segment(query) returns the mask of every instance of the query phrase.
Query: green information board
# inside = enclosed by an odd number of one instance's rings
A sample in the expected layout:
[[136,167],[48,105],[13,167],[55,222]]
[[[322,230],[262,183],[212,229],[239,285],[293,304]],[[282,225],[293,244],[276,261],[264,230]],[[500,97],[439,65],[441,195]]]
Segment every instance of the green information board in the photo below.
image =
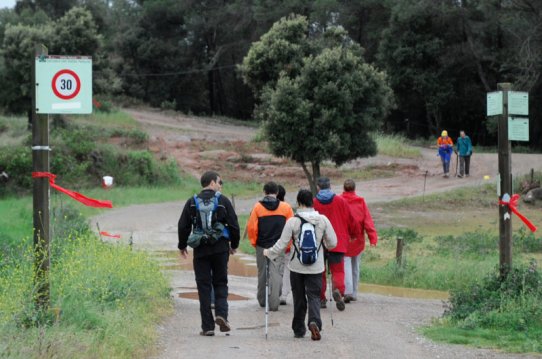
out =
[[501,115],[503,110],[503,94],[502,90],[497,92],[493,92],[487,93],[487,116]]
[[92,113],[92,58],[84,56],[46,56],[42,57],[36,57],[35,61],[36,71],[36,112],[40,114],[88,114]]
[[520,118],[514,117],[508,117],[508,137],[509,141],[529,141],[529,119],[524,117]]
[[509,115],[523,115],[527,116],[529,113],[529,99],[528,92],[524,92],[510,91],[508,94],[508,111]]

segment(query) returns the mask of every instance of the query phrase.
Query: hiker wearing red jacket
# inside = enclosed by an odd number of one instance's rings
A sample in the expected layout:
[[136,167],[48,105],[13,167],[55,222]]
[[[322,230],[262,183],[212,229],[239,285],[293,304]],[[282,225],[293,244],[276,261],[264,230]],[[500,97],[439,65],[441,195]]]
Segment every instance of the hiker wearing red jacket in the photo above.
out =
[[378,238],[372,217],[364,199],[356,194],[355,189],[355,182],[349,179],[344,182],[344,191],[341,196],[345,199],[349,206],[355,221],[360,224],[360,231],[356,237],[351,239],[344,259],[345,273],[345,292],[344,299],[345,303],[357,300],[358,285],[361,260],[361,255],[365,248],[365,234],[367,234],[371,246],[376,246]]
[[[355,221],[347,202],[340,196],[335,195],[330,188],[330,180],[326,177],[319,177],[317,185],[319,191],[314,200],[314,209],[328,218],[333,227],[337,237],[337,246],[331,250],[327,251],[327,259],[332,278],[333,298],[336,303],[337,309],[341,311],[345,309],[344,297],[345,286],[344,255],[347,251],[350,238],[357,238],[360,230],[359,223]],[[321,304],[322,308],[326,308],[326,274],[324,271],[322,278]]]

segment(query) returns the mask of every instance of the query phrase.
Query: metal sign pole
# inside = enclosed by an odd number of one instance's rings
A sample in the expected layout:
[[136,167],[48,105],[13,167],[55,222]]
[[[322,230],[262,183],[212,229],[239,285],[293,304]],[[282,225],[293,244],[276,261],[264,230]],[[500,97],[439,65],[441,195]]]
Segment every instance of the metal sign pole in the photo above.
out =
[[[45,177],[41,178],[33,178],[33,222],[34,266],[35,304],[40,309],[47,309],[49,305],[50,294],[49,279],[50,251],[49,245],[50,241],[50,192],[49,179]],[[48,116],[38,115],[36,109],[36,72],[35,57],[32,61],[32,148],[33,172],[49,172],[49,141]],[[35,50],[35,56],[38,57],[47,55],[48,51],[46,47],[42,45],[38,45]]]

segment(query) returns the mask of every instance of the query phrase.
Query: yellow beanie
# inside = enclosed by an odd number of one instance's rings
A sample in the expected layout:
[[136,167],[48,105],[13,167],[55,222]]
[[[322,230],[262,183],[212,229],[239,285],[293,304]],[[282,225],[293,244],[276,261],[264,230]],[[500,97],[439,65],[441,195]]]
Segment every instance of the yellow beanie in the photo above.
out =
[[448,136],[448,134],[446,130],[443,130],[441,134],[442,137]]

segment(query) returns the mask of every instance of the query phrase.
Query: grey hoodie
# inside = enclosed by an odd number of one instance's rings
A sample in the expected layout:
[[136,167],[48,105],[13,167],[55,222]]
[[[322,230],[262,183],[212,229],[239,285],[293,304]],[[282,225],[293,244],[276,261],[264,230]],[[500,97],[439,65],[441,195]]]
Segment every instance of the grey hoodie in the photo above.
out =
[[[289,255],[293,257],[288,266],[290,271],[305,274],[316,274],[321,273],[325,270],[324,261],[324,254],[322,246],[319,245],[323,239],[326,249],[333,249],[337,244],[337,237],[330,222],[326,216],[320,214],[312,208],[303,208],[297,210],[296,214],[314,225],[317,239],[317,245],[320,249],[318,253],[318,257],[316,263],[309,265],[302,264],[297,257],[293,244]],[[288,219],[285,225],[280,238],[273,247],[269,248],[269,258],[273,259],[282,254],[292,239],[297,240],[301,226],[301,220],[295,216]]]

